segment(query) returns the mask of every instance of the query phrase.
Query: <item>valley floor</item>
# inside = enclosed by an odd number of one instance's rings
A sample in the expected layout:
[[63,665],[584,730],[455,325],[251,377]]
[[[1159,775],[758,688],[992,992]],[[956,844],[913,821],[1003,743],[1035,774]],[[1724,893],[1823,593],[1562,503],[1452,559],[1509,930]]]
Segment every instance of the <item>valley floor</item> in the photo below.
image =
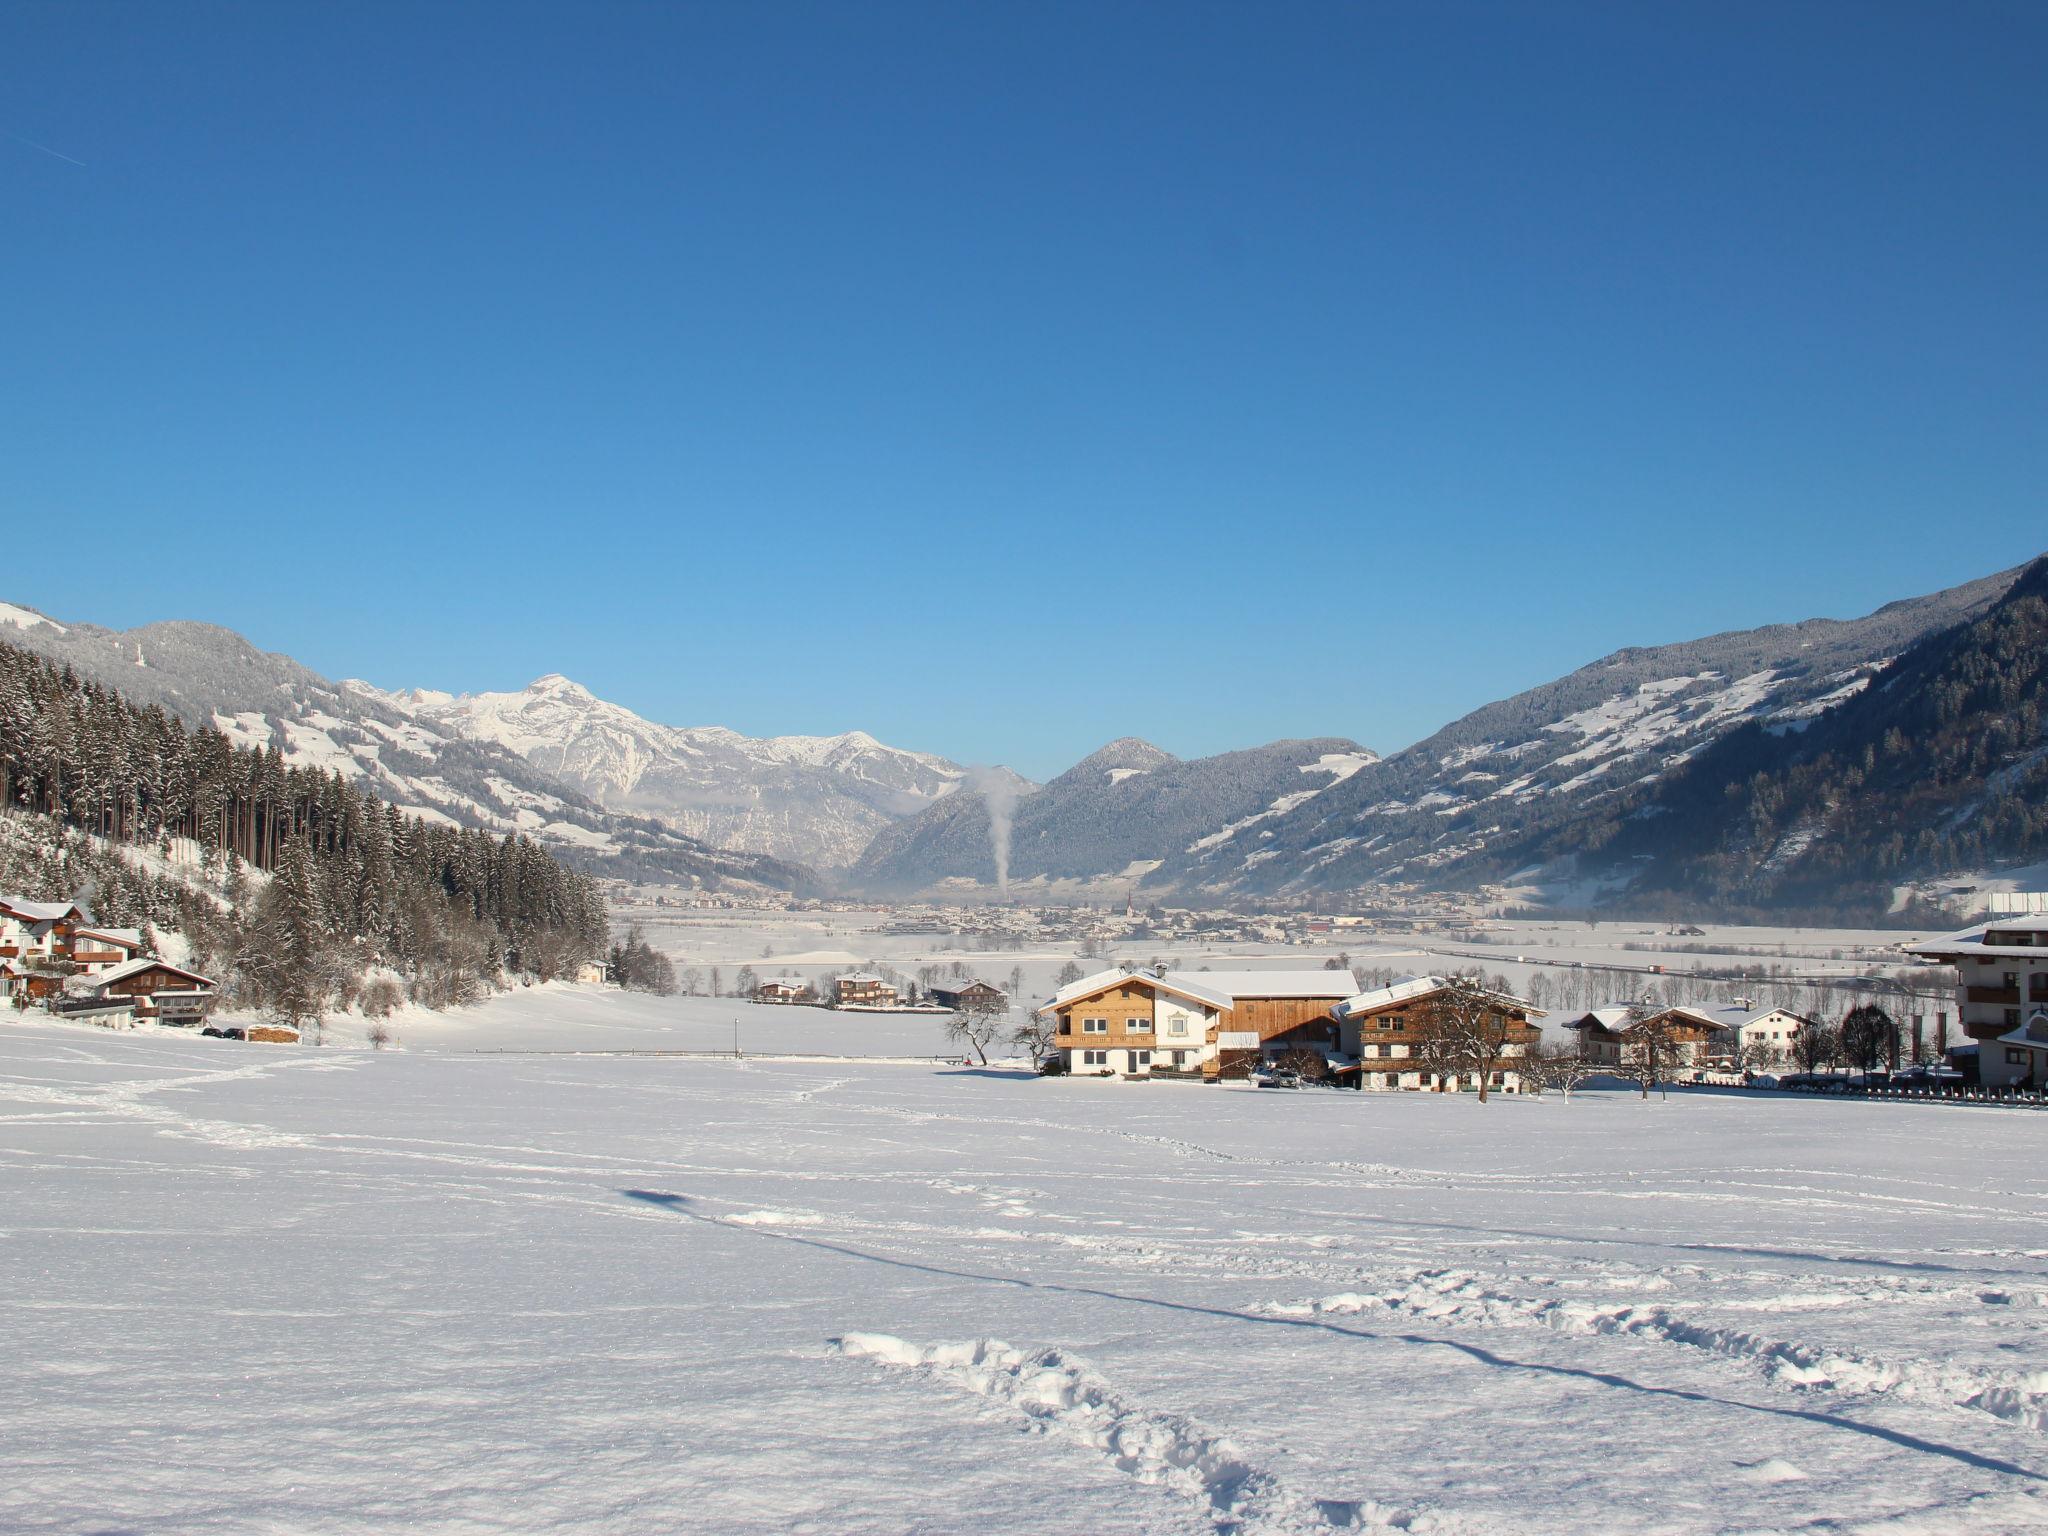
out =
[[1572,1104],[1128,1084],[885,1064],[322,1051],[9,1021],[0,1032],[0,1529],[25,1532],[1215,1532],[2017,1532],[2048,1525],[2048,1116],[2012,1111],[1713,1095],[1583,1094]]

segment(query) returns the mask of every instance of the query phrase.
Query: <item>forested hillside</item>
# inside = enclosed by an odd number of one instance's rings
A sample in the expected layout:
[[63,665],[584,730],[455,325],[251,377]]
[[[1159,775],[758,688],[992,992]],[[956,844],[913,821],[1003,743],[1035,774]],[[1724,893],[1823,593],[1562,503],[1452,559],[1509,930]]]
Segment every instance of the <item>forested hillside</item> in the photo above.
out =
[[572,866],[623,878],[727,888],[754,885],[786,890],[801,882],[803,871],[763,855],[713,847],[648,816],[599,807],[569,785],[494,741],[469,739],[429,726],[370,690],[336,684],[283,655],[263,651],[235,632],[210,624],[172,620],[123,631],[54,620],[29,609],[0,601],[0,635],[81,677],[114,689],[133,704],[154,705],[192,729],[213,728],[237,746],[277,749],[286,765],[340,774],[360,789],[425,820],[526,835]]
[[[1178,851],[1147,883],[1163,889],[1241,893],[1342,889],[1387,882],[1451,889],[1506,879],[1567,849],[1593,853],[1666,777],[1742,728],[1795,735],[1867,688],[1893,659],[1926,638],[1985,615],[2020,574],[2008,571],[1925,596],[1893,602],[1859,619],[1812,619],[1654,647],[1623,649],[1549,683],[1483,707],[1286,813]],[[1644,827],[1644,848],[1655,842],[1662,829]],[[1561,882],[1591,892],[1590,877]]]
[[1989,613],[1910,647],[1869,689],[1795,730],[1752,724],[1729,735],[1615,819],[1586,827],[1578,840],[1583,862],[1644,869],[1634,884],[1641,897],[1706,898],[1721,906],[1869,909],[1890,905],[1894,886],[1933,875],[2048,859],[2048,557],[2031,564]]
[[178,930],[191,943],[194,961],[226,984],[234,1001],[298,1018],[353,1000],[384,971],[377,997],[388,1003],[395,985],[429,1006],[460,1001],[507,975],[552,976],[603,953],[607,933],[603,901],[592,878],[566,869],[526,837],[422,822],[372,796],[337,773],[288,766],[274,748],[239,748],[211,728],[188,729],[157,705],[136,707],[111,690],[16,647],[0,643],[0,800],[9,818],[0,846],[0,886],[37,899],[87,898],[100,922]]

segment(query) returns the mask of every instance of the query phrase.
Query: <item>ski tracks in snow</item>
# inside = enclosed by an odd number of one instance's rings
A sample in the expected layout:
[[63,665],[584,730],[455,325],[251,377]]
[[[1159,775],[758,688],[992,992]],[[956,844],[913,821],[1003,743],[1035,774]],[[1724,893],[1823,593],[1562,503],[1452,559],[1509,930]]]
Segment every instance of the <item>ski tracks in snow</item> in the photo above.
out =
[[915,1374],[991,1401],[1023,1417],[1029,1430],[1086,1448],[1140,1483],[1161,1487],[1187,1501],[1217,1532],[1240,1536],[1299,1536],[1332,1531],[1451,1533],[1456,1529],[1433,1515],[1408,1513],[1369,1503],[1308,1498],[1292,1491],[1228,1440],[1180,1415],[1148,1409],[1119,1393],[1084,1361],[1055,1347],[1024,1351],[995,1338],[922,1346],[886,1334],[852,1333],[828,1342],[833,1354]]

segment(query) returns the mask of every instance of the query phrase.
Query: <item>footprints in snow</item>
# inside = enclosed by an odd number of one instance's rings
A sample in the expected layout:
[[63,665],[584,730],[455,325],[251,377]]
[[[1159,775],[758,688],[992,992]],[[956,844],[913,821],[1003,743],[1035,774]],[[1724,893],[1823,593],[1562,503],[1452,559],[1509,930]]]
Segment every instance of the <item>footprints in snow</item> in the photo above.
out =
[[1209,1432],[1183,1416],[1144,1408],[1116,1391],[1084,1361],[1054,1347],[1027,1352],[996,1339],[922,1346],[885,1334],[855,1333],[828,1342],[833,1354],[915,1374],[1002,1405],[1024,1418],[1028,1429],[1089,1449],[1138,1482],[1163,1488],[1190,1502],[1221,1533],[1265,1536],[1336,1531],[1426,1531],[1440,1528],[1433,1522],[1368,1504],[1307,1498],[1294,1493],[1225,1438]]

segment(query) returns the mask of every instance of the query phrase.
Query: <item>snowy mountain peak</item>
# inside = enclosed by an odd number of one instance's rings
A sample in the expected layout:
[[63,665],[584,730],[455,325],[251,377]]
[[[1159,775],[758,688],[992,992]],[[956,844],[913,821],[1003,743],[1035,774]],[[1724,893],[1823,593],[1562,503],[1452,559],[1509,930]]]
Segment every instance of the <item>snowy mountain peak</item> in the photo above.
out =
[[587,688],[562,674],[550,673],[535,679],[527,686],[525,692],[534,695],[558,696],[581,701],[595,701],[595,697]]
[[610,810],[652,817],[706,842],[824,867],[850,863],[884,824],[914,813],[955,788],[962,771],[944,758],[888,747],[863,730],[828,736],[751,737],[722,725],[674,727],[649,720],[558,673],[551,672],[516,692],[457,694],[419,689],[385,692],[360,683],[347,684],[450,736],[502,746]]

